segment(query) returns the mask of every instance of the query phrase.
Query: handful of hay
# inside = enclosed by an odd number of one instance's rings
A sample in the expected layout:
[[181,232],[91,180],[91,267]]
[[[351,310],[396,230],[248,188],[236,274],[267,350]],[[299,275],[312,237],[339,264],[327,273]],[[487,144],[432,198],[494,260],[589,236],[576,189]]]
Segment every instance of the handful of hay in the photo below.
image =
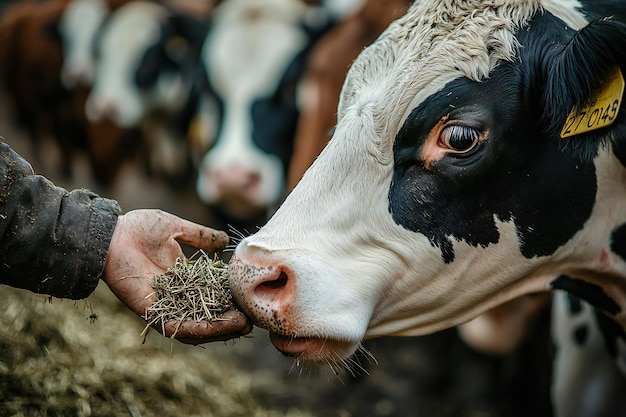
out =
[[[142,334],[146,334],[150,327],[156,323],[164,323],[171,320],[182,322],[187,320],[212,322],[220,320],[218,316],[229,310],[236,309],[228,283],[228,265],[216,256],[212,259],[205,251],[200,251],[189,259],[177,259],[174,266],[168,268],[165,274],[155,276],[152,284],[158,299],[146,312],[147,327]],[[198,254],[197,258],[193,259]]]

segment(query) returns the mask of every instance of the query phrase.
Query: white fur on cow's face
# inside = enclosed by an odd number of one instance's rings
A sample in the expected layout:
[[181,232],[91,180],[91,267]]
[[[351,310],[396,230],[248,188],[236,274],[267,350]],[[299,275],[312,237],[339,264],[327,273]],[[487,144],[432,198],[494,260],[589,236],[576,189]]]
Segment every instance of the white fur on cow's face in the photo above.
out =
[[158,4],[139,1],[130,3],[119,9],[111,18],[102,34],[100,45],[100,56],[98,60],[97,72],[92,91],[86,103],[86,115],[94,121],[109,117],[122,128],[135,127],[153,109],[175,109],[180,107],[188,91],[187,84],[179,74],[168,77],[160,77],[155,88],[148,92],[139,90],[134,80],[136,70],[147,47],[156,43],[161,33],[160,25],[168,17],[168,11]]
[[270,97],[276,90],[288,66],[306,44],[307,36],[301,24],[306,9],[298,2],[286,0],[247,0],[243,1],[231,0],[216,11],[212,30],[206,41],[202,54],[210,83],[223,101],[222,125],[216,146],[204,156],[197,181],[197,192],[201,199],[208,204],[218,204],[233,216],[243,218],[278,203],[284,189],[284,166],[278,157],[263,151],[253,141],[253,131],[260,128],[254,125],[252,117],[252,106],[257,99]]
[[[278,211],[260,231],[241,242],[237,248],[231,270],[231,288],[236,296],[248,292],[246,278],[237,276],[238,266],[252,260],[262,265],[268,263],[289,270],[295,281],[295,293],[289,306],[270,303],[258,305],[247,311],[253,317],[263,316],[262,311],[280,311],[280,321],[262,320],[260,324],[274,332],[298,336],[321,336],[350,343],[352,352],[363,337],[425,334],[474,318],[484,306],[475,305],[483,292],[504,297],[505,282],[493,287],[491,278],[502,271],[491,271],[488,259],[503,257],[517,260],[511,263],[509,272],[518,275],[532,269],[534,261],[528,262],[520,252],[514,224],[500,223],[501,243],[477,252],[475,247],[459,243],[454,247],[459,259],[452,268],[445,264],[438,249],[434,248],[425,236],[411,232],[397,225],[389,215],[387,197],[393,164],[380,156],[373,147],[375,121],[365,108],[361,112],[349,112],[338,127],[333,139],[301,181],[307,186],[297,186]],[[506,289],[511,295],[540,290],[541,280]],[[464,297],[464,303],[442,305],[442,299]],[[351,162],[357,149],[369,149],[372,153],[358,152],[362,155],[356,164]],[[468,276],[465,270],[470,264],[475,272]],[[336,182],[335,178],[345,178],[345,182]],[[250,303],[241,303],[242,307],[249,308]],[[349,136],[352,140],[340,140]]]
[[[416,2],[405,17],[392,24],[376,43],[362,53],[349,72],[341,96],[337,126],[334,137],[275,215],[258,233],[243,240],[234,253],[230,277],[233,293],[243,308],[262,326],[273,332],[292,337],[312,337],[346,342],[340,355],[355,350],[361,338],[388,335],[418,335],[440,330],[469,320],[487,309],[526,293],[547,290],[549,282],[559,273],[578,275],[586,268],[594,269],[600,257],[598,253],[581,255],[576,248],[606,247],[608,243],[601,241],[626,213],[601,213],[595,208],[588,224],[566,245],[550,256],[527,257],[523,255],[514,219],[506,222],[494,218],[498,231],[498,242],[482,247],[451,238],[455,255],[453,263],[445,263],[440,250],[424,235],[406,229],[394,222],[389,212],[389,193],[393,172],[393,141],[409,112],[452,80],[462,77],[478,81],[485,80],[500,62],[514,60],[518,47],[513,33],[542,6],[537,2],[509,2],[495,13],[485,2],[475,1],[470,7],[479,10],[470,16],[459,6],[468,2],[436,2]],[[568,4],[549,1],[542,5],[578,29],[585,20]],[[599,156],[597,166],[609,171],[622,168],[606,148]],[[598,189],[622,189],[607,184],[623,174],[598,170]],[[624,264],[614,256],[604,267],[616,271]],[[317,352],[307,351],[304,356],[315,357]],[[610,196],[598,194],[598,203]],[[282,285],[284,295],[273,289]]]
[[64,59],[61,75],[62,81],[66,88],[71,88],[80,83],[90,85],[93,80],[95,63],[92,53],[92,43],[99,27],[109,12],[108,6],[105,0],[72,0],[68,4],[60,21],[60,30],[63,41]]

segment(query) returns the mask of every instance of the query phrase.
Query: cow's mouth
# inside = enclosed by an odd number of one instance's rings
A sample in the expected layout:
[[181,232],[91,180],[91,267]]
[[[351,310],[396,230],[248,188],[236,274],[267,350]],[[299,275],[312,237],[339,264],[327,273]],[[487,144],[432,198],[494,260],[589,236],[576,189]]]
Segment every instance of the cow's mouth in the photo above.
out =
[[330,360],[339,360],[347,358],[355,351],[358,345],[348,341],[317,337],[294,337],[270,332],[270,341],[280,352],[287,356],[300,358],[313,363],[319,362],[326,363]]

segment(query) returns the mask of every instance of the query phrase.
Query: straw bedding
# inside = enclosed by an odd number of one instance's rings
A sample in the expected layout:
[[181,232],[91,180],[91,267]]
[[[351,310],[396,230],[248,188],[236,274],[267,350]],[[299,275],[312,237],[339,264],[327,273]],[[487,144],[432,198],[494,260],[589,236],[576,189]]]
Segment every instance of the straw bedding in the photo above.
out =
[[250,394],[253,382],[251,376],[228,360],[228,349],[234,342],[206,344],[204,348],[183,345],[152,332],[144,345],[140,335],[145,323],[124,307],[110,292],[104,283],[87,301],[77,302],[54,299],[7,287],[0,286],[0,294],[3,299],[0,317],[0,416],[160,416],[211,416],[308,417],[306,413],[295,410],[286,413],[265,409]]

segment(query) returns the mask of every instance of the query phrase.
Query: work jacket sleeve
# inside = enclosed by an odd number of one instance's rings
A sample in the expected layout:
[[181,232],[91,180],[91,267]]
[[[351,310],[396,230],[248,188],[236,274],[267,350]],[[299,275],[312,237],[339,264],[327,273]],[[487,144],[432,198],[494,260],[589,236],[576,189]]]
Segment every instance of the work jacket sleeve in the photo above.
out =
[[113,200],[102,198],[88,190],[82,189],[69,192],[39,175],[35,175],[31,166],[5,143],[0,142],[0,283],[62,298],[79,299],[87,297],[96,287],[103,271],[111,239],[120,211],[119,205]]

